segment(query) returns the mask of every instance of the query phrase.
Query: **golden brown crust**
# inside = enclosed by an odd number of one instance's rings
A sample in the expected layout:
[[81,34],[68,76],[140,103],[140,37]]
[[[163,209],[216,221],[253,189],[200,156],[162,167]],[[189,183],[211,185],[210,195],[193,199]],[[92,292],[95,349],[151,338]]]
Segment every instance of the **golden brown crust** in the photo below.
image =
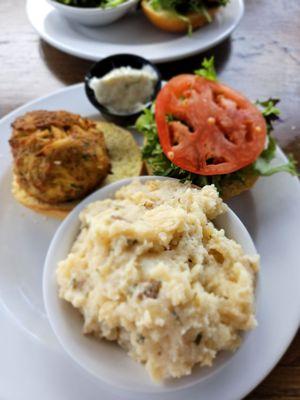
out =
[[[149,20],[157,27],[165,31],[176,33],[187,32],[189,24],[178,17],[174,14],[167,11],[157,11],[153,10],[153,8],[149,6],[149,0],[143,0],[141,4],[144,13]],[[199,13],[190,13],[185,16],[188,18],[193,29],[196,29],[207,24],[208,23],[207,18],[203,14]],[[220,8],[213,8],[208,10],[209,15],[210,15],[212,19]]]
[[[140,175],[143,173],[144,165],[141,157],[141,153],[139,148],[130,132],[110,123],[104,122],[97,122],[96,127],[103,133],[110,157],[111,163],[111,171],[107,176],[104,182],[99,186],[95,190],[103,186],[118,180],[126,178]],[[16,176],[14,176],[12,187],[12,192],[17,201],[30,209],[48,216],[62,219],[77,205],[79,201],[68,202],[57,204],[51,204],[41,201],[30,195],[19,185]]]
[[74,114],[62,111],[39,111],[30,112],[19,118],[12,124],[13,130],[10,142],[14,159],[14,171],[18,179],[18,184],[29,194],[42,201],[53,204],[69,201],[77,200],[84,197],[105,179],[109,171],[110,163],[103,135],[94,122]]
[[15,131],[13,135],[18,131],[23,132],[30,132],[40,129],[47,129],[53,126],[60,128],[69,128],[75,125],[79,125],[83,129],[88,129],[96,125],[93,121],[81,117],[80,115],[67,112],[68,111],[57,111],[53,112],[45,110],[37,110],[35,111],[29,112],[15,120],[12,126]]

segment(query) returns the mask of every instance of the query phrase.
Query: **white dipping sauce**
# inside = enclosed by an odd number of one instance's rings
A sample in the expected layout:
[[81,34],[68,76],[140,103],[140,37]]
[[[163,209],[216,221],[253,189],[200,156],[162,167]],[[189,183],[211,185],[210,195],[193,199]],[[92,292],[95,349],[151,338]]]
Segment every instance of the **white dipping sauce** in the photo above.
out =
[[93,91],[98,102],[103,105],[110,111],[116,114],[125,115],[140,111],[144,108],[147,103],[151,100],[158,77],[156,72],[150,65],[146,65],[141,69],[135,69],[129,66],[126,66],[114,69],[101,78],[93,77],[89,82],[89,86]]

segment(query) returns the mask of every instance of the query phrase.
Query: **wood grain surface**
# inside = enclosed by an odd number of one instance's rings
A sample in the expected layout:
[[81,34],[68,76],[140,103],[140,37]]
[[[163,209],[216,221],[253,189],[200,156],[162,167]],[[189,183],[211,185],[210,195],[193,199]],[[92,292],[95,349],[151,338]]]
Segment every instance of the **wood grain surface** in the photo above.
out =
[[[204,55],[214,54],[220,79],[244,93],[251,99],[265,99],[269,97],[279,97],[281,101],[282,118],[276,129],[275,135],[286,152],[293,153],[300,164],[300,0],[246,0],[246,13],[239,27],[232,37]],[[48,45],[40,39],[28,22],[25,11],[25,0],[0,0],[0,117],[27,102],[64,86],[82,81],[86,71],[91,67],[91,62],[64,54]],[[246,399],[253,400],[271,399],[276,400],[300,400],[300,335],[298,334],[287,352],[272,372]],[[203,54],[176,62],[161,64],[160,67],[165,79],[179,72],[190,72],[199,67]],[[253,364],[244,368],[255,368]]]

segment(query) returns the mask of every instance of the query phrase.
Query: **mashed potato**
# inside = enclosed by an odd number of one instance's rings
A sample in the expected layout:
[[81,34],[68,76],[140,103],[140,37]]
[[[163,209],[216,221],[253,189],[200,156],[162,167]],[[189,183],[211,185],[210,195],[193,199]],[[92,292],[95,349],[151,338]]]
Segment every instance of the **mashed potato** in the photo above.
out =
[[84,318],[83,333],[118,342],[132,358],[144,364],[154,380],[158,380],[190,374],[194,365],[210,366],[220,350],[235,350],[240,344],[240,333],[255,327],[254,306],[254,292],[255,274],[258,269],[258,256],[247,256],[240,245],[226,237],[223,230],[216,229],[211,220],[226,210],[214,186],[207,186],[200,190],[175,181],[152,181],[142,184],[138,180],[120,189],[113,199],[98,201],[89,205],[80,215],[81,231],[68,257],[59,263],[57,274],[59,296],[79,309]]

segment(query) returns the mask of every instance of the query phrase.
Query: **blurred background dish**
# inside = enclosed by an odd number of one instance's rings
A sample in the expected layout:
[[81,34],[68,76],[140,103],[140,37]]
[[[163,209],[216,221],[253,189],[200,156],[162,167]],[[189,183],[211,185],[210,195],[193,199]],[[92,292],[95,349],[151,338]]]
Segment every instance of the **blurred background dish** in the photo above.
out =
[[[79,57],[95,61],[117,53],[132,53],[148,59],[153,62],[157,63],[179,59],[189,56],[208,49],[218,44],[228,37],[238,25],[244,13],[244,5],[243,0],[231,0],[229,4],[218,12],[213,22],[192,33],[192,35],[170,33],[159,30],[148,21],[141,11],[130,13],[124,18],[106,27],[89,27],[67,20],[51,5],[54,1],[50,4],[45,0],[27,0],[27,13],[29,20],[34,28],[45,41],[62,51]],[[67,6],[59,5],[68,9],[73,9]]]
[[121,18],[133,8],[137,4],[139,0],[127,0],[119,5],[115,7],[107,8],[101,8],[97,7],[91,8],[82,8],[66,5],[59,2],[55,0],[47,0],[47,2],[61,14],[61,15],[74,23],[82,24],[88,26],[103,26],[108,25],[117,20]]
[[198,8],[196,4],[197,2],[182,0],[174,0],[170,2],[165,2],[165,0],[143,0],[141,3],[141,8],[148,19],[159,29],[169,32],[179,33],[182,32],[187,32],[190,34],[197,29],[203,27],[203,26],[212,22],[216,14],[222,6],[226,6],[230,0],[202,0],[200,6],[198,1]]

